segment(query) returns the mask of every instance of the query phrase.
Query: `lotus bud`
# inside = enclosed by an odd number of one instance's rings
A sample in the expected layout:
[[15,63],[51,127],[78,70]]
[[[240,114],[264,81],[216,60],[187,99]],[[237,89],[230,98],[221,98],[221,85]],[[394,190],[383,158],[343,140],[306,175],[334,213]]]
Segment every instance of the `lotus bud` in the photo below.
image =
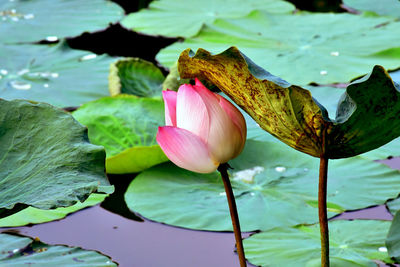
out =
[[165,120],[166,126],[158,128],[157,141],[161,148],[169,159],[179,167],[192,171],[200,173],[209,173],[215,171],[221,163],[225,163],[239,155],[243,149],[246,138],[246,124],[243,116],[236,107],[223,97],[210,91],[196,78],[195,85],[185,84],[179,87],[178,92],[172,91],[163,91],[163,97],[165,104]]

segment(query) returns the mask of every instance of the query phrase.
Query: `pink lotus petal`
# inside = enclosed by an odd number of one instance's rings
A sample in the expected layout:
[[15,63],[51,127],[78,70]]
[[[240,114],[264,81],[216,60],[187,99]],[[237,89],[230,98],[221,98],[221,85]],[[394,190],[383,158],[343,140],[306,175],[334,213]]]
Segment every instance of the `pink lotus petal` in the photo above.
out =
[[214,93],[207,88],[201,83],[199,79],[195,78],[195,86],[192,87],[197,91],[195,92],[197,92],[202,95],[204,101],[210,101],[214,102],[215,100],[219,101],[218,98],[215,93]]
[[215,171],[219,165],[219,163],[212,160],[207,146],[202,139],[187,130],[168,126],[163,127],[159,127],[156,139],[158,143],[166,155],[173,163],[182,168],[199,173],[209,173]]
[[219,95],[219,103],[222,108],[227,114],[233,122],[239,131],[240,132],[242,141],[241,144],[238,144],[236,154],[235,156],[239,155],[242,150],[243,150],[246,139],[247,131],[246,123],[244,118],[241,112],[230,102],[223,97]]
[[163,97],[165,105],[165,120],[166,126],[176,126],[176,106],[177,96],[177,92],[169,90],[162,92]]
[[195,90],[202,98],[206,106],[210,120],[210,126],[208,138],[206,139],[212,156],[219,162],[224,163],[238,155],[238,150],[241,150],[243,143],[242,135],[239,129],[231,119],[230,117],[220,105],[220,96],[210,91],[200,83],[200,81],[196,79]]
[[177,127],[187,130],[195,134],[204,140],[206,140],[208,136],[210,122],[210,118],[205,104],[201,96],[194,90],[192,85],[187,84],[183,84],[179,89],[177,95],[176,117],[177,123]]

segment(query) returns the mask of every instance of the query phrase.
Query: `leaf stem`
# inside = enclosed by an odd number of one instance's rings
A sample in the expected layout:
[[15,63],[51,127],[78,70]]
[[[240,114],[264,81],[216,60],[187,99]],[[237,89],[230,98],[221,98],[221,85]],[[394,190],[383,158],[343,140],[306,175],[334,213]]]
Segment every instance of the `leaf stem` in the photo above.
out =
[[320,227],[321,249],[321,267],[330,267],[329,258],[329,234],[327,214],[327,178],[328,162],[328,158],[322,155],[320,159],[319,179],[318,202],[319,221]]
[[223,163],[218,167],[218,171],[220,172],[224,185],[227,198],[230,211],[231,218],[235,236],[237,252],[239,257],[240,265],[241,267],[245,267],[247,266],[243,247],[240,226],[237,209],[235,200],[228,173],[227,170],[229,167],[229,163]]

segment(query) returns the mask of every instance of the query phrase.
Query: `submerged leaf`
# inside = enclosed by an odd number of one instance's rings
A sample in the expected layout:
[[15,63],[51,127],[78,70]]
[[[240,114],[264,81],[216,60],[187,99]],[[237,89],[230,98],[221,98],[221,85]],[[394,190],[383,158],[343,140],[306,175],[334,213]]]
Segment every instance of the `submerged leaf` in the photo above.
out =
[[387,143],[400,135],[400,123],[398,119],[400,112],[400,87],[392,81],[390,77],[382,67],[376,65],[371,74],[349,85],[339,103],[335,121],[330,119],[325,108],[312,98],[310,92],[296,85],[292,85],[281,79],[272,75],[255,64],[235,47],[231,48],[218,55],[213,55],[200,48],[195,55],[190,55],[190,49],[185,50],[180,56],[178,68],[182,78],[192,78],[197,77],[213,83],[231,98],[252,117],[262,128],[293,148],[316,157],[325,156],[329,158],[341,158],[354,156],[376,148]]

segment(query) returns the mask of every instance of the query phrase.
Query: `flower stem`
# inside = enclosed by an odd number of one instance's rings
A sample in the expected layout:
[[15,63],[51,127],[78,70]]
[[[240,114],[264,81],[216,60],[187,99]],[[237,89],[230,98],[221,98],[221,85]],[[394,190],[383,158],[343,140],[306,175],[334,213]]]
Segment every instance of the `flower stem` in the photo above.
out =
[[319,180],[318,200],[319,220],[320,227],[321,249],[321,267],[330,267],[329,258],[329,234],[327,214],[327,178],[328,162],[328,158],[322,155],[320,159]]
[[236,243],[237,252],[239,257],[240,265],[241,267],[245,267],[247,266],[243,247],[240,226],[237,209],[234,196],[229,177],[227,170],[229,166],[228,163],[223,163],[218,167],[218,171],[221,173],[221,177],[223,181],[228,202],[229,206],[230,212]]

